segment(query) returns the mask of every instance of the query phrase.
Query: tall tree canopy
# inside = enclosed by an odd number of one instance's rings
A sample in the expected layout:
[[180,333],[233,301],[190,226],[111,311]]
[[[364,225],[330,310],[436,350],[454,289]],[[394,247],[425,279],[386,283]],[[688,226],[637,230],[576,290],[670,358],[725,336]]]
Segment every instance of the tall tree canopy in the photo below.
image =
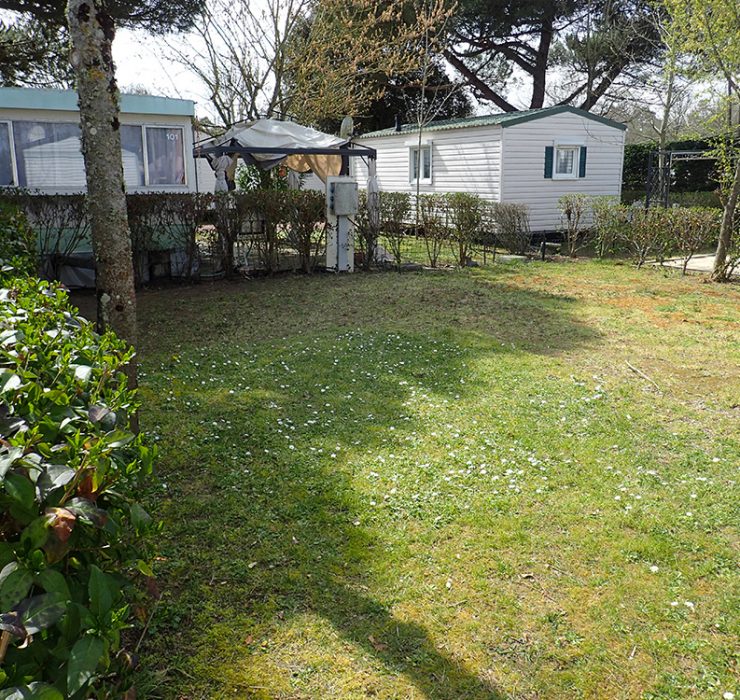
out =
[[517,110],[509,97],[509,80],[518,72],[524,74],[531,83],[529,108],[541,108],[547,99],[549,71],[556,68],[569,84],[566,94],[559,93],[557,102],[568,103],[590,110],[629,67],[647,61],[659,51],[658,35],[650,21],[650,13],[646,11],[650,0],[500,0],[461,0],[452,36],[444,55],[452,66],[463,76],[479,99],[491,102],[504,111]]
[[386,0],[313,0],[309,14],[296,27],[290,42],[286,75],[286,82],[291,95],[289,112],[306,123],[322,124],[348,114],[355,116],[363,114],[372,103],[383,96],[391,76],[402,76],[416,70],[420,64],[420,42],[422,37],[444,25],[453,12],[450,0],[427,0],[423,4],[416,0],[393,2]]
[[66,38],[58,27],[48,26],[32,18],[20,18],[12,23],[0,21],[0,86],[68,87],[72,81],[72,74],[65,48]]
[[[10,10],[16,14],[13,20],[0,21],[0,86],[58,87],[65,88],[72,87],[74,80],[73,70],[69,63],[67,24],[65,13],[67,0],[0,0],[0,10]],[[118,27],[142,28],[153,33],[161,33],[186,30],[192,26],[194,16],[202,10],[204,0],[185,0],[177,3],[166,0],[104,0],[97,4]]]
[[397,115],[405,122],[415,122],[420,107],[419,102],[424,99],[424,112],[433,113],[435,119],[446,119],[469,116],[472,112],[473,105],[463,85],[450,79],[440,62],[435,62],[431,67],[424,86],[422,72],[419,68],[401,75],[389,77],[385,82],[385,89],[382,96],[369,104],[367,109],[361,112],[356,120],[360,130],[364,133],[393,126]]
[[[173,31],[184,31],[192,27],[194,18],[203,10],[204,0],[179,0],[175,3],[171,0],[96,0],[89,3],[120,27],[128,27],[141,28],[154,33],[161,33]],[[66,14],[67,0],[0,0],[0,9],[13,10],[34,17],[40,21],[60,27],[67,26]]]

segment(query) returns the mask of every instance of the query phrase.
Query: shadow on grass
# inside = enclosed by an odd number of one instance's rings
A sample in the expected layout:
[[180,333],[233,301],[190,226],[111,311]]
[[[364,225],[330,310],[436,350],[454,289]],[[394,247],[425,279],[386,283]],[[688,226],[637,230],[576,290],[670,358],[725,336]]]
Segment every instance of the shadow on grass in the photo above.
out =
[[346,587],[336,586],[328,591],[327,600],[329,604],[318,609],[319,614],[328,619],[343,636],[373,655],[392,672],[405,675],[425,697],[432,698],[483,700],[503,699],[504,695],[492,684],[472,673],[455,659],[439,650],[421,625],[412,622],[400,621],[383,605],[367,597],[358,595]]
[[512,285],[509,278],[523,273],[522,266],[503,266],[469,271],[447,271],[406,274],[391,273],[369,273],[346,276],[322,275],[216,283],[145,292],[138,297],[140,313],[140,344],[146,354],[172,351],[173,346],[201,348],[226,342],[241,344],[309,332],[333,331],[359,327],[431,334],[442,332],[478,334],[484,339],[540,354],[553,354],[598,339],[596,332],[575,318],[577,300],[569,296],[525,289]]
[[[161,463],[171,496],[158,507],[165,522],[160,579],[166,593],[146,645],[146,664],[157,669],[163,682],[146,697],[276,697],[286,681],[273,678],[279,663],[259,675],[254,671],[244,637],[270,640],[296,615],[308,612],[328,621],[342,637],[395,675],[404,675],[426,698],[497,699],[502,692],[435,645],[429,631],[417,623],[397,618],[390,605],[373,598],[373,572],[394,564],[387,555],[394,523],[371,509],[358,484],[357,466],[372,450],[399,449],[416,424],[407,405],[411,385],[422,386],[436,400],[474,401],[477,388],[469,383],[469,363],[484,355],[507,357],[513,346],[539,352],[570,349],[595,338],[592,331],[576,321],[569,300],[533,292],[480,291],[471,277],[394,277],[322,281],[343,294],[341,306],[317,296],[312,311],[300,297],[286,298],[278,280],[261,286],[264,309],[212,289],[197,313],[190,308],[186,319],[172,313],[166,334],[150,338],[142,424],[151,428],[156,424],[163,435]],[[320,640],[304,641],[309,657],[332,656]],[[323,290],[315,280],[287,280],[288,290]],[[255,328],[269,326],[260,342],[246,340],[241,327]],[[214,318],[231,318],[219,336],[213,334]],[[162,306],[145,306],[144,323],[149,324]],[[181,356],[175,364],[167,361],[176,343]],[[307,690],[322,698],[322,680]],[[383,299],[381,315],[369,304]],[[148,368],[157,360],[165,364],[155,372]],[[527,329],[538,329],[534,340]],[[178,401],[167,401],[168,390]]]

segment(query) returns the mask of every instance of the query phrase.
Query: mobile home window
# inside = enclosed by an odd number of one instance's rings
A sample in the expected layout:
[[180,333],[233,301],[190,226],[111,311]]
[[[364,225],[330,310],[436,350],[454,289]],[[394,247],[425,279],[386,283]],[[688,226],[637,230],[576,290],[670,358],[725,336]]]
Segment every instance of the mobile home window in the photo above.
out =
[[145,130],[147,165],[146,169],[147,173],[146,184],[150,186],[163,185],[175,186],[185,185],[184,134],[183,129],[178,127],[148,127]]
[[577,177],[578,158],[580,149],[578,146],[560,146],[556,147],[555,162],[554,178],[573,178]]
[[418,146],[410,148],[409,178],[411,182],[431,183],[432,177],[432,147],[431,144],[418,147]]
[[145,185],[145,179],[144,150],[142,128],[141,126],[125,125],[121,125],[120,130],[122,153],[122,160],[124,175],[124,179],[127,189],[135,189]]
[[24,121],[17,121],[13,123],[14,144],[19,186],[34,189],[46,189],[83,190],[86,185],[84,162],[81,151],[80,128],[78,123],[63,123]]
[[0,122],[0,187],[14,186],[15,182],[11,141],[11,130],[10,123],[6,122]]

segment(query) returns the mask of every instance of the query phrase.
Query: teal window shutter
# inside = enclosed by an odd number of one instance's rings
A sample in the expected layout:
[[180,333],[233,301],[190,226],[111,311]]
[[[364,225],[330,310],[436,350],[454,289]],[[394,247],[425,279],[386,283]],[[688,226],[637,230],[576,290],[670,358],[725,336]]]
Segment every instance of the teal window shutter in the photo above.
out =
[[552,178],[553,171],[554,151],[554,147],[550,146],[545,147],[545,153],[544,178]]
[[587,146],[581,146],[580,149],[579,172],[578,177],[583,179],[586,175],[586,168],[587,150]]

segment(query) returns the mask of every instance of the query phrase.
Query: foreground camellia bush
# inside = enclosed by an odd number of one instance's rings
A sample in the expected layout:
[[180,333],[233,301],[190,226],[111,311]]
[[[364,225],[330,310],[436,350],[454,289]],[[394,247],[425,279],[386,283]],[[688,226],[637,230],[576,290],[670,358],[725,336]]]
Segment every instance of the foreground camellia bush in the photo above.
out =
[[113,334],[96,335],[90,323],[78,317],[63,289],[27,276],[17,276],[6,266],[0,274],[0,631],[0,698],[119,698],[125,696],[130,680],[131,655],[122,640],[139,587],[151,573],[148,537],[156,526],[136,499],[143,481],[152,475],[153,452],[130,429],[130,417],[136,407],[123,370],[133,352]]

